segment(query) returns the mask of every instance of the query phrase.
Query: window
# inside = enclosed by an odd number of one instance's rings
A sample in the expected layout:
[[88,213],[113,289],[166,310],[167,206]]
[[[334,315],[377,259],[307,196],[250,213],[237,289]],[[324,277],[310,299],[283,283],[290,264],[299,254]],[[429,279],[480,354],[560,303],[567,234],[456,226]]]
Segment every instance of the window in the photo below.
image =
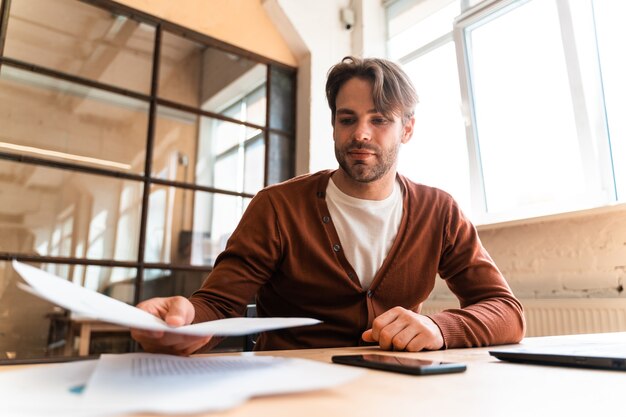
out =
[[[440,127],[416,131],[415,140],[425,142],[406,157],[412,161],[429,160],[413,169],[412,177],[450,191],[477,223],[488,223],[591,208],[626,200],[626,157],[624,121],[616,115],[624,111],[623,96],[626,91],[621,75],[625,68],[620,52],[617,17],[625,10],[621,2],[534,0],[505,0],[481,3],[461,13],[462,1],[425,2],[401,1],[389,5],[390,54],[399,49],[393,43],[411,30],[415,38],[413,50],[407,49],[405,39],[401,56],[390,56],[405,64],[423,98],[417,112],[433,112],[425,121],[426,126],[436,120]],[[438,88],[439,98],[448,97],[448,108],[435,108],[429,87],[439,82],[460,87],[461,97],[443,87]],[[452,57],[451,39],[442,28],[446,27],[453,28],[457,60]],[[442,153],[425,147],[430,139],[445,147]],[[465,120],[465,133],[451,129],[459,120]],[[426,171],[438,171],[450,172],[449,180]],[[452,66],[459,67],[459,76],[451,75],[448,69]],[[407,29],[397,31],[403,20]],[[456,160],[464,157],[468,160],[465,165]],[[449,51],[447,61],[443,61],[446,47]],[[461,150],[460,137],[466,148]]]
[[[2,2],[0,16],[0,190],[0,231],[12,237],[0,242],[0,321],[16,321],[30,295],[4,289],[17,279],[8,262],[11,258],[33,263],[65,278],[132,304],[152,296],[187,295],[200,285],[254,194],[264,186],[293,176],[295,69],[110,1],[42,0],[13,0]],[[32,338],[0,339],[0,360],[7,351],[16,359],[73,354],[70,341],[55,338],[63,332],[56,331],[48,338],[38,336],[48,327],[58,329],[62,320],[55,306],[37,301],[37,322],[22,327],[38,335]],[[65,342],[69,349],[57,349]]]
[[395,2],[388,10],[390,59],[400,62],[412,80],[418,93],[419,101],[415,114],[416,120],[413,138],[405,145],[399,155],[398,170],[412,180],[441,188],[452,194],[466,212],[471,210],[471,189],[469,177],[469,161],[463,121],[460,109],[461,102],[456,57],[452,32],[452,20],[461,11],[458,2],[448,1],[427,2]]

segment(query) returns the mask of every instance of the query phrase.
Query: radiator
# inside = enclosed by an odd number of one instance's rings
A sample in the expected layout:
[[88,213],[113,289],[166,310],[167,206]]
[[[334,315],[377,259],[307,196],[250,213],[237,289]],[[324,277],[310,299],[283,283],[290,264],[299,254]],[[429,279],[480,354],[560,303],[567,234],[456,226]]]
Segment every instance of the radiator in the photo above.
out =
[[[599,298],[593,299],[534,299],[520,300],[524,306],[527,326],[526,337],[572,334],[591,333],[626,331],[626,299],[603,299]],[[450,308],[458,308],[458,303],[454,300],[429,300],[423,305],[422,314],[430,314]]]

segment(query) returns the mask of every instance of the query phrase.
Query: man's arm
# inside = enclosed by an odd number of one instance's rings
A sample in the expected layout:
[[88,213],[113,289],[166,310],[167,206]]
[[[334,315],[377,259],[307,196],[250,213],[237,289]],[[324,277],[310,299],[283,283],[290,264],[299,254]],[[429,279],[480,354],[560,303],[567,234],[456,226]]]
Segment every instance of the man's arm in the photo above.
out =
[[515,297],[505,279],[481,243],[475,228],[463,214],[455,202],[449,207],[446,225],[446,230],[439,268],[439,274],[459,300],[461,308],[448,310],[428,316],[437,324],[443,335],[446,348],[483,346],[518,342],[523,338],[525,330],[525,322],[522,305]]
[[[276,216],[268,195],[261,191],[252,201],[228,242],[225,251],[218,256],[213,269],[202,287],[188,299],[181,297],[155,298],[142,302],[137,306],[175,326],[239,316],[243,314],[247,305],[251,301],[261,285],[271,277],[280,253],[280,242],[275,221]],[[132,337],[139,342],[146,351],[152,352],[188,355],[203,347],[212,348],[222,339],[208,337],[202,338],[159,332],[151,332],[132,330]]]
[[260,287],[266,283],[275,272],[282,254],[281,237],[278,229],[276,212],[270,197],[266,191],[261,191],[252,200],[237,227],[231,236],[224,251],[217,258],[213,270],[200,289],[189,298],[196,312],[194,323],[243,315],[248,304],[253,301]]

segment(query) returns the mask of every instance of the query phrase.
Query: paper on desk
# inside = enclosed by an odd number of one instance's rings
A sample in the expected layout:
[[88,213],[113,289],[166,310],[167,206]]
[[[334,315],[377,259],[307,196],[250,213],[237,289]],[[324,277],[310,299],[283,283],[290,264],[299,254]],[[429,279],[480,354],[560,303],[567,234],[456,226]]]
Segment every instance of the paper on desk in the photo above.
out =
[[[333,387],[346,383],[363,374],[365,370],[308,360],[251,355],[196,357],[189,358],[141,353],[137,354],[104,355],[98,360],[38,366],[16,371],[9,370],[0,373],[0,417],[104,417],[124,415],[135,412],[151,412],[163,414],[175,414],[220,411],[237,406],[251,397],[309,391]],[[75,389],[86,384],[82,393]]]
[[84,402],[122,413],[143,412],[166,413],[194,413],[225,410],[236,406],[255,396],[300,392],[333,387],[347,382],[363,374],[364,370],[334,365],[310,360],[241,354],[236,356],[184,357],[138,353],[119,355],[102,355],[84,393]]
[[80,409],[82,402],[81,389],[87,382],[96,366],[96,360],[85,361],[48,365],[43,365],[17,370],[5,370],[0,373],[0,416],[7,417],[39,417],[43,415],[64,417],[81,416],[101,416],[109,414],[96,410],[92,413],[85,413]]
[[39,297],[79,314],[103,321],[133,328],[199,336],[215,335],[220,336],[237,336],[284,328],[317,324],[319,320],[308,318],[230,318],[177,327],[170,327],[161,319],[133,306],[70,282],[47,272],[13,260],[13,266],[19,274],[30,286],[20,286],[25,290]]

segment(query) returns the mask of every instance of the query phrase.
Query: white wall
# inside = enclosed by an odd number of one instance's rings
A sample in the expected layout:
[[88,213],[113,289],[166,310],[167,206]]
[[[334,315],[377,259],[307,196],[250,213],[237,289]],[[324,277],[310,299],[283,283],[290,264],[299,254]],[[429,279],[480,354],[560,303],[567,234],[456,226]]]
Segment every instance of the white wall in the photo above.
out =
[[[325,0],[313,1],[291,0],[264,0],[263,5],[271,19],[277,26],[298,61],[298,100],[296,173],[299,174],[337,167],[337,163],[334,154],[330,113],[324,93],[327,73],[331,66],[337,63],[346,55],[384,55],[384,11],[380,0]],[[346,29],[340,18],[341,9],[351,7],[356,13],[355,25],[350,30]],[[379,39],[378,43],[374,41],[367,42],[368,39]]]

